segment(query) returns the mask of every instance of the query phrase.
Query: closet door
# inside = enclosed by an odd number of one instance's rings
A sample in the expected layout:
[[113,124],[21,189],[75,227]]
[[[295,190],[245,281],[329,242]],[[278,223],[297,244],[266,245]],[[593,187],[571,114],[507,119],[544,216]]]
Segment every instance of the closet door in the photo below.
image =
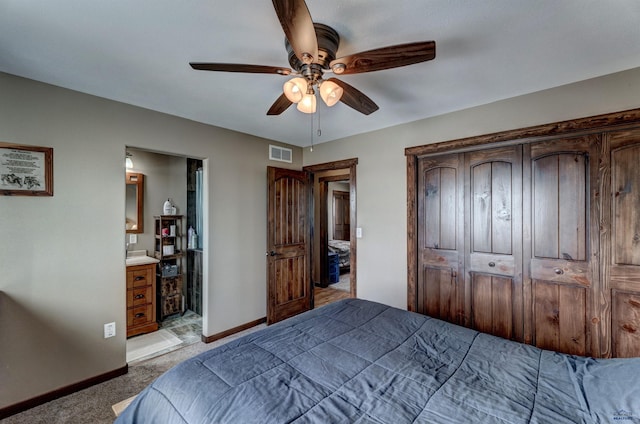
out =
[[598,293],[598,244],[597,209],[592,209],[592,205],[596,205],[597,187],[592,182],[597,182],[598,151],[601,143],[598,137],[592,136],[544,142],[525,147],[526,156],[530,146],[530,158],[524,158],[527,165],[525,172],[530,182],[525,185],[525,219],[529,226],[530,239],[525,240],[527,281],[526,304],[532,306],[525,327],[526,341],[542,348],[571,354],[599,356],[598,331],[600,317],[594,293]]
[[464,325],[505,338],[523,340],[522,252],[522,146],[511,146],[465,154],[466,186],[466,244],[465,313]]
[[463,263],[463,241],[462,196],[461,155],[455,154],[439,157],[420,158],[418,166],[418,270],[417,287],[417,312],[459,324],[462,312],[462,291],[458,289],[458,281]]
[[611,224],[610,239],[610,257],[605,263],[610,264],[606,269],[606,291],[611,295],[611,352],[614,357],[640,357],[640,130],[631,131],[612,133],[609,140],[611,148],[610,161],[611,170],[610,203],[609,207]]

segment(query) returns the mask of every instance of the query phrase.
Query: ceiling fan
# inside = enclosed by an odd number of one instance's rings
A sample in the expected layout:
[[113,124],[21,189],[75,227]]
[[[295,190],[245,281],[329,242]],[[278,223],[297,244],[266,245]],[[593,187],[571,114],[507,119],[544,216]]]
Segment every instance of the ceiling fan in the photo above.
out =
[[373,113],[379,108],[370,98],[352,86],[336,78],[323,79],[324,73],[332,73],[336,75],[348,75],[375,71],[410,65],[434,59],[435,55],[435,41],[415,42],[384,47],[336,58],[340,37],[334,29],[326,25],[313,22],[307,6],[304,0],[272,0],[275,10],[285,34],[285,43],[291,68],[271,66],[243,64],[190,62],[190,66],[197,70],[231,72],[276,74],[295,77],[284,84],[283,93],[272,105],[266,115],[279,115],[295,102],[299,111],[307,113],[316,113],[316,89],[327,106],[333,106],[339,101],[366,115]]

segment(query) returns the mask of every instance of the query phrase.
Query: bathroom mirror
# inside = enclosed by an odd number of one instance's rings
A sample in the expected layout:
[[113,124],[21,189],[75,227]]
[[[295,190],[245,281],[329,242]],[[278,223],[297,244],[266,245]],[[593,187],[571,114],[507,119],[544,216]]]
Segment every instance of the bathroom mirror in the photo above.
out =
[[140,173],[126,173],[126,221],[125,225],[126,229],[126,233],[143,233],[143,197],[144,175]]

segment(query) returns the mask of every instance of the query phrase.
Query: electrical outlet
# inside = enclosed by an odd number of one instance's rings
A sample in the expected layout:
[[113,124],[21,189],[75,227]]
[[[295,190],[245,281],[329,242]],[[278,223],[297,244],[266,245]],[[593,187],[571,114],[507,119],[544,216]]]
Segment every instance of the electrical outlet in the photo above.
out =
[[104,324],[104,339],[108,338],[113,337],[116,335],[116,326],[115,322],[111,322],[111,323]]
[[356,229],[356,238],[362,238],[362,228],[358,227]]

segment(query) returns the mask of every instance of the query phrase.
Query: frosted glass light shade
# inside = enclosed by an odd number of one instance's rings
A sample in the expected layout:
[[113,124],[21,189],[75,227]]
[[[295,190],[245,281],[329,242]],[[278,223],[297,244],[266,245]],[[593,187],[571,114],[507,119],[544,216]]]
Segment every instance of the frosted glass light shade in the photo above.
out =
[[290,80],[285,83],[283,87],[283,91],[288,100],[289,100],[293,103],[297,103],[300,102],[307,91],[307,82],[304,78],[298,77]]
[[133,167],[133,163],[131,158],[127,157],[125,159],[125,163],[126,169],[132,169]]
[[320,95],[326,105],[330,107],[334,105],[339,101],[343,94],[343,89],[335,83],[331,81],[323,81],[320,87]]
[[316,112],[316,98],[314,94],[305,94],[302,99],[297,105],[297,109],[302,112],[312,114]]

